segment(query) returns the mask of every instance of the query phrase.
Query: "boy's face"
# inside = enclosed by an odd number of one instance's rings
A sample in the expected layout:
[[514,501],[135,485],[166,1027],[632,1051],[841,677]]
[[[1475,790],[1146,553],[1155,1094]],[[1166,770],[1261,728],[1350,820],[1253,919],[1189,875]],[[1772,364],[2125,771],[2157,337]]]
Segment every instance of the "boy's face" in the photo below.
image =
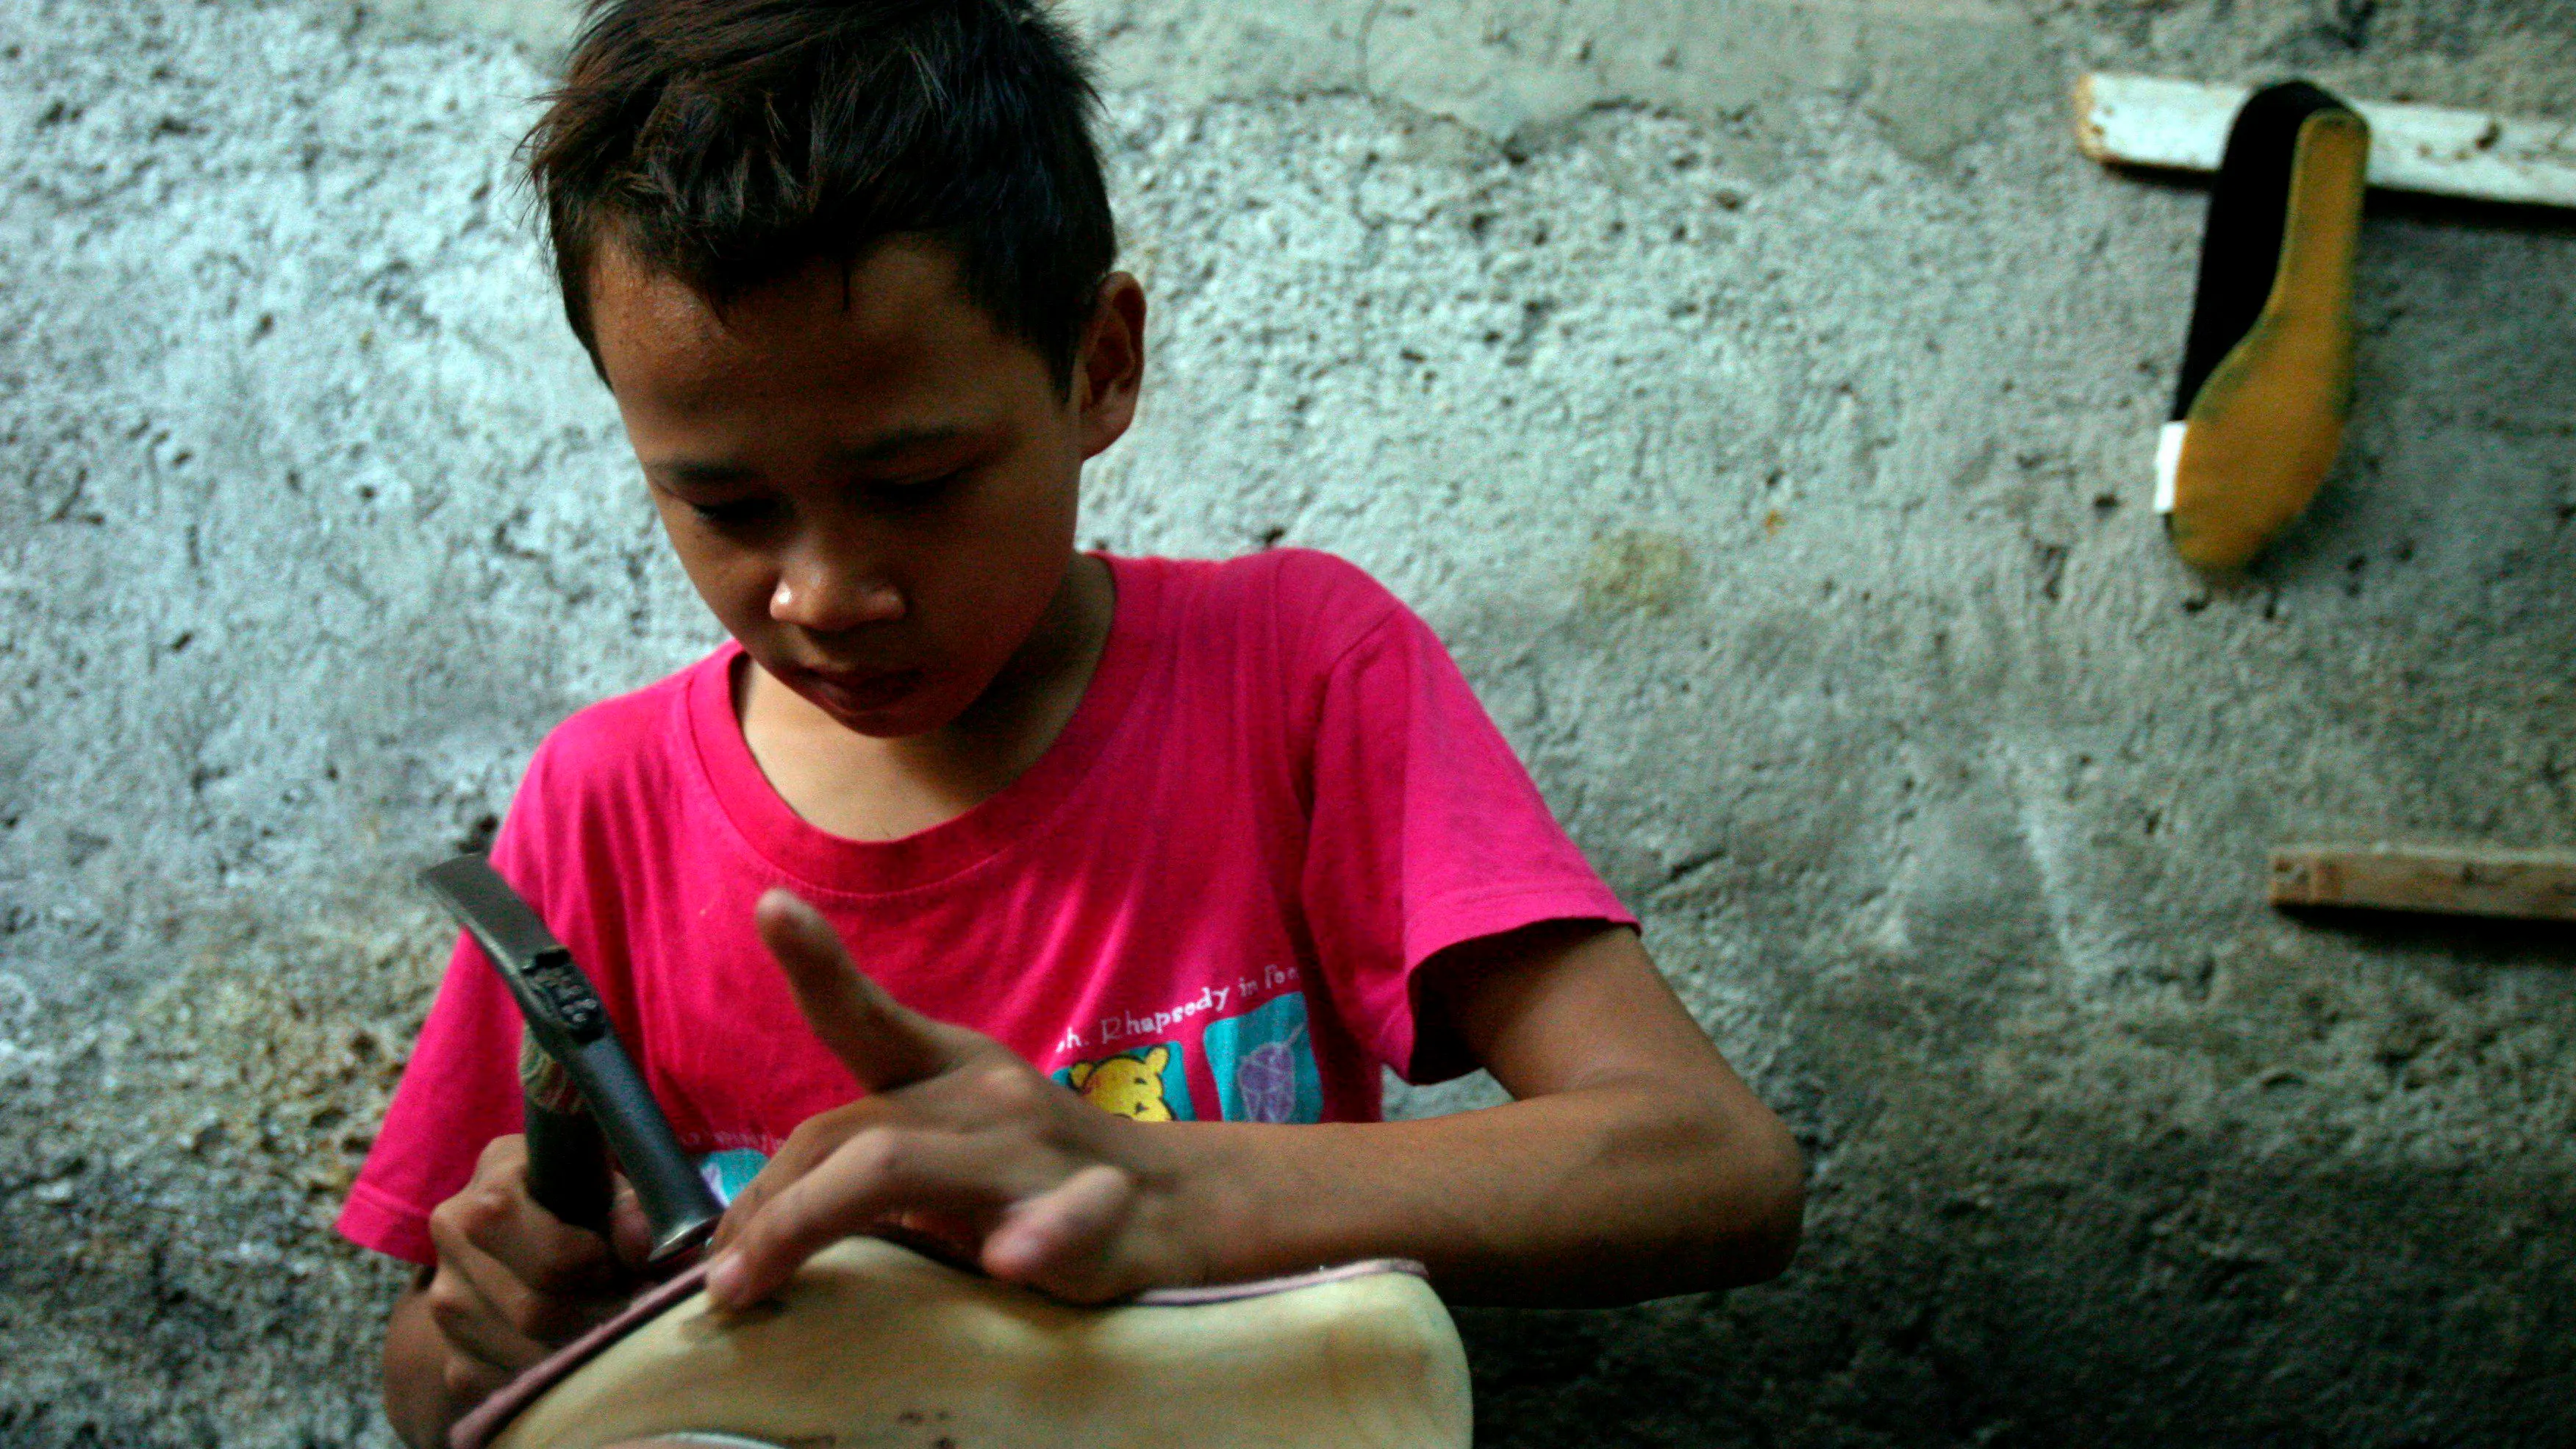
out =
[[950,252],[934,244],[898,237],[847,269],[823,259],[718,311],[694,291],[608,247],[593,272],[591,306],[600,361],[682,567],[727,629],[766,672],[848,728],[879,738],[919,734],[953,722],[1025,645],[1067,581],[1081,462],[1116,440],[1132,418],[1141,356],[1142,297],[1131,277],[1107,283],[1068,396],[1034,348],[1002,332],[964,293]]

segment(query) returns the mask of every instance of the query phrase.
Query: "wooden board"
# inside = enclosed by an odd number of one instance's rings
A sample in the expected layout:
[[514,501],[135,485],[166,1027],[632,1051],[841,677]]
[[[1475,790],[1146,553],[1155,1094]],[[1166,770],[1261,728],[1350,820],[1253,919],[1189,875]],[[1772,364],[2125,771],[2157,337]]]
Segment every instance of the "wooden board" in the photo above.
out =
[[2269,896],[2274,905],[2366,908],[2576,922],[2576,851],[2516,851],[2474,847],[2375,845],[2365,846],[2298,845],[2273,852]]
[[[2480,111],[2347,99],[2372,127],[2369,184],[2391,189],[2515,204],[2576,207],[2576,122],[2498,116]],[[2217,170],[2231,122],[2252,88],[2099,72],[2081,78],[2074,93],[2078,145],[2088,157],[2107,163],[2201,172]]]

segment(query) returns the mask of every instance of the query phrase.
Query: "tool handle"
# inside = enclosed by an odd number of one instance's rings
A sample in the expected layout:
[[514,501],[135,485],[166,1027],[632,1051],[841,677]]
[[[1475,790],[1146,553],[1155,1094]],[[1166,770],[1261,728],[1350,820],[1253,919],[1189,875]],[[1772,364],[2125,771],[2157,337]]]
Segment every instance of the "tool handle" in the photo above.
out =
[[525,1101],[526,1188],[533,1201],[561,1222],[606,1236],[608,1231],[611,1199],[611,1179],[605,1141],[597,1123],[584,1111],[553,1111],[532,1098]]
[[652,1227],[654,1239],[649,1261],[660,1262],[700,1244],[713,1230],[724,1209],[681,1146],[648,1088],[614,1036],[605,1034],[579,1047],[565,1064],[602,1130]]

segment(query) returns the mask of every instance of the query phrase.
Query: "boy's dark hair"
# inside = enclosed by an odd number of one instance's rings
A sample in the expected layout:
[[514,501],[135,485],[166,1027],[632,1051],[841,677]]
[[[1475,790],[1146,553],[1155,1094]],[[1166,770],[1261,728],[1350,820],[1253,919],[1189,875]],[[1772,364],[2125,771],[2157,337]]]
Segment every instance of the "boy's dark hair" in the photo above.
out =
[[953,250],[969,298],[1043,357],[1066,386],[1097,292],[1115,257],[1115,231],[1089,126],[1096,99],[1081,46],[1032,0],[593,0],[560,89],[526,141],[525,159],[548,225],[568,321],[598,363],[588,281],[603,243],[612,242],[719,305],[821,256],[849,266],[890,235],[925,234]]

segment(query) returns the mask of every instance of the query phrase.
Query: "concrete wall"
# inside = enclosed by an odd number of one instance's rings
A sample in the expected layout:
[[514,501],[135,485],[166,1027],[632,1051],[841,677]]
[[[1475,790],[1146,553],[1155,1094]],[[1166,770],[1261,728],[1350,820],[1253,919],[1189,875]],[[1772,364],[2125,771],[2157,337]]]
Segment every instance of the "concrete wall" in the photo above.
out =
[[[2361,277],[2360,400],[2347,456],[2315,511],[2246,585],[2213,590],[2173,565],[2144,504],[2189,295],[2202,195],[2079,161],[2059,97],[2093,64],[2220,79],[2305,71],[2359,92],[2576,115],[2576,11],[2553,0],[1412,0],[1096,0],[1128,257],[1154,296],[1154,376],[1140,429],[1097,468],[1088,531],[1116,548],[1217,555],[1282,540],[1342,550],[1433,619],[1713,1034],[1799,1128],[1815,1168],[1808,1249],[1774,1287],[1611,1314],[1467,1314],[1492,1444],[2507,1443],[2576,1436],[2576,986],[2567,936],[2463,925],[2294,922],[2258,903],[2264,849],[2291,836],[2384,834],[2576,845],[2576,235],[2562,217],[2401,202],[2374,205]],[[715,637],[652,531],[611,411],[559,323],[507,170],[563,11],[525,2],[0,1],[0,1444],[375,1445],[373,1343],[397,1276],[324,1235],[430,990],[442,936],[405,872],[488,831],[529,748],[566,711],[687,661]]]

